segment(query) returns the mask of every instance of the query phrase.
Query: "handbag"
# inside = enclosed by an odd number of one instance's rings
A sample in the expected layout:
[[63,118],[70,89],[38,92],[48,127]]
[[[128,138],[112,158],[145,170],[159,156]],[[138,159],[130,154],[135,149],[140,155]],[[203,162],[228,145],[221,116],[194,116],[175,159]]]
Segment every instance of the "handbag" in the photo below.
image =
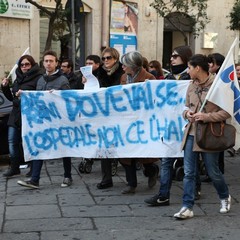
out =
[[209,122],[205,123],[201,121],[197,122],[196,123],[196,132],[195,136],[197,145],[201,148],[205,150],[216,151],[223,151],[234,146],[235,144],[236,131],[235,127],[229,124],[222,122]]
[[[235,145],[236,131],[235,127],[222,121],[220,122],[207,122],[200,121],[196,122],[196,128],[195,137],[197,145],[201,148],[205,150],[214,151],[223,151],[232,147]],[[198,96],[201,105],[203,104],[199,95],[199,91],[197,90],[196,92]]]

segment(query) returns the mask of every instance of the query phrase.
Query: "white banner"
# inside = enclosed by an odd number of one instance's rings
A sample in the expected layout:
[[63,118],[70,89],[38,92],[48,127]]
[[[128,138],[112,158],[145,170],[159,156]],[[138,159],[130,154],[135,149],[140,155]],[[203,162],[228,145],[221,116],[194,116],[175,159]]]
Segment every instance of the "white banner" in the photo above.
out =
[[182,157],[184,153],[180,151],[180,147],[183,135],[183,129],[186,123],[182,116],[185,100],[185,96],[189,81],[159,80],[154,80],[141,83],[115,86],[90,93],[83,90],[43,91],[24,91],[21,96],[22,116],[22,132],[25,161],[36,159],[53,159],[63,157],[108,158],[154,157]]

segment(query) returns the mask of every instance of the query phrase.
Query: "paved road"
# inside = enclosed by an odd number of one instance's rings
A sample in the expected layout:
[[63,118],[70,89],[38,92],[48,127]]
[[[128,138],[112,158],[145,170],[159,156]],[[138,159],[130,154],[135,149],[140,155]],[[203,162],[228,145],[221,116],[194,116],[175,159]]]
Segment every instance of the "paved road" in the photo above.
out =
[[195,218],[183,221],[176,220],[171,216],[181,208],[182,182],[175,181],[172,188],[171,205],[166,207],[149,207],[144,204],[144,199],[156,193],[159,187],[159,183],[152,189],[148,189],[147,180],[143,175],[141,169],[138,173],[139,186],[135,195],[121,195],[121,189],[125,187],[125,177],[123,169],[119,165],[117,174],[114,178],[114,187],[106,190],[97,190],[96,185],[100,179],[100,162],[95,160],[91,174],[80,174],[77,170],[80,160],[73,159],[73,176],[74,184],[69,188],[61,188],[60,184],[62,180],[62,160],[46,161],[42,171],[40,186],[40,190],[29,190],[17,185],[17,180],[24,179],[24,175],[29,169],[23,169],[20,177],[7,180],[1,176],[8,166],[0,166],[0,240],[13,240],[17,239],[32,240],[114,240],[145,240],[166,239],[170,240],[203,239],[240,240],[240,210],[239,206],[240,196],[240,156],[238,155],[232,158],[227,157],[225,162],[226,168],[225,176],[232,196],[232,211],[225,215],[219,214],[219,201],[214,189],[209,183],[204,183],[202,187],[202,196],[194,207]]

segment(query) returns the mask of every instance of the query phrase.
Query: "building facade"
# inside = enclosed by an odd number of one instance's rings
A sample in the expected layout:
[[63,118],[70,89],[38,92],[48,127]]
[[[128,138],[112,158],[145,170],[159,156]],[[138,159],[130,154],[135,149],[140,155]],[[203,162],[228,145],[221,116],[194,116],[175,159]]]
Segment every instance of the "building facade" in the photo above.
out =
[[[35,7],[31,5],[31,16],[8,16],[0,11],[0,76],[3,77],[6,72],[11,70],[13,66],[26,48],[30,47],[31,54],[38,62],[40,60],[46,38],[48,19],[45,17],[40,17],[39,10]],[[151,0],[130,0],[126,2],[135,6],[137,18],[137,31],[136,35],[137,43],[137,50],[150,60],[156,59],[165,64],[168,60],[169,52],[175,47],[179,45],[184,45],[183,38],[179,32],[167,29],[163,18],[159,17],[154,9],[150,6]],[[83,66],[85,57],[90,54],[100,54],[103,48],[109,45],[111,41],[110,36],[112,24],[111,22],[115,16],[111,15],[114,0],[83,0],[84,8],[84,19],[82,22],[79,39],[76,39],[77,51],[80,58],[76,60]],[[226,55],[233,41],[239,32],[232,31],[228,28],[229,24],[229,18],[226,18],[233,6],[234,0],[221,0],[217,1],[217,7],[215,0],[209,0],[208,3],[207,13],[210,19],[210,23],[205,28],[204,32],[200,33],[199,37],[194,39],[191,33],[189,33],[189,39],[190,45],[194,53],[198,53],[209,54],[215,52],[219,52]],[[49,9],[54,8],[55,1],[51,0],[37,0],[38,4],[48,7]],[[12,1],[14,0],[2,1],[14,5],[16,1],[20,6],[14,6],[24,8],[26,4],[24,0]],[[51,47],[60,54],[61,46],[60,42],[55,42]],[[237,48],[235,58],[238,62],[238,50]],[[115,45],[121,49],[120,43]],[[63,0],[63,5],[67,2]],[[125,49],[133,49],[127,47]],[[72,56],[70,51],[69,56]]]

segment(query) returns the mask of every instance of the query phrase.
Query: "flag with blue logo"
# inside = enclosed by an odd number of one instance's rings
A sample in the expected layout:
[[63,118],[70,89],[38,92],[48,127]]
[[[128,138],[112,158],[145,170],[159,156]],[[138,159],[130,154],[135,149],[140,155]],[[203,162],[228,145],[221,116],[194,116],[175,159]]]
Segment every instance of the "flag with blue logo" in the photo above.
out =
[[238,43],[238,39],[236,38],[229,51],[210,89],[207,95],[205,100],[210,101],[217,105],[230,114],[232,118],[231,117],[230,123],[236,128],[237,132],[236,142],[235,149],[238,149],[240,146],[240,98],[239,85],[237,77],[234,63],[233,50],[237,43]]

